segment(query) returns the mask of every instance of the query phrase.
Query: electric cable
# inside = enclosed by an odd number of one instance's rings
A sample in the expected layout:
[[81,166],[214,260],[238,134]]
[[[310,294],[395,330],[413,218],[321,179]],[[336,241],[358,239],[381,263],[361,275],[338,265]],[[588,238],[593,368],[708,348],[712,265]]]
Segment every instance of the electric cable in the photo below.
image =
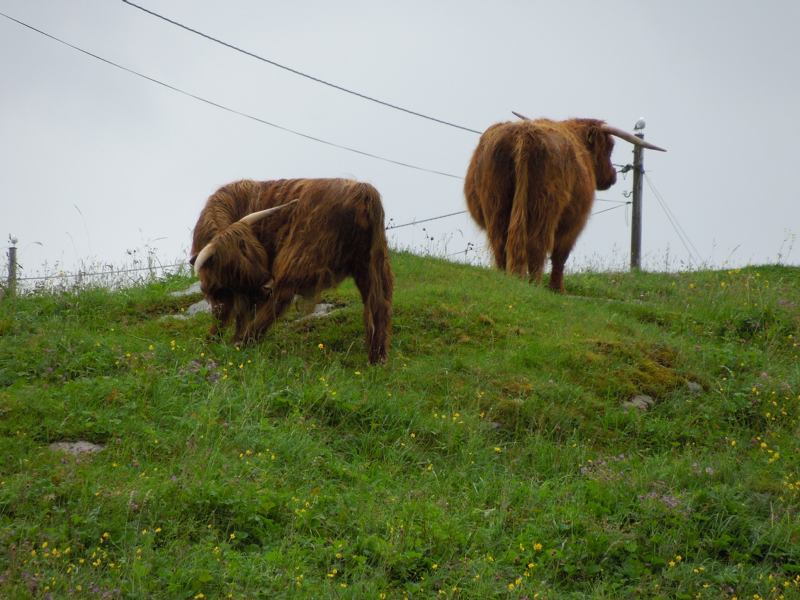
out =
[[176,26],[233,50],[292,73],[338,90],[378,104],[438,123],[480,135],[482,132],[429,116],[356,92],[299,71],[253,53],[194,29],[127,0],[122,0],[122,2]]
[[323,144],[393,164],[421,171],[456,179],[463,179],[463,177],[397,161],[317,138],[267,121],[203,98],[118,64],[94,54],[2,13],[0,15],[23,26],[62,44],[105,63],[164,87],[209,105],[268,126]]
[[407,223],[400,225],[394,225],[386,227],[385,226],[385,230],[391,230],[395,229],[409,226],[430,221],[432,221],[452,216],[463,214],[467,212],[466,210],[463,211],[461,211],[440,216]]
[[[645,172],[644,177],[659,203],[673,228],[693,261],[695,265],[699,264],[700,253],[699,253],[689,237],[683,229],[677,219],[666,204],[666,203],[655,188],[652,182]],[[695,258],[685,241],[688,241],[697,256]],[[684,236],[687,240],[684,241]]]
[[627,206],[630,202],[620,205],[616,206],[606,209],[592,213],[591,214],[590,216],[594,216],[600,214],[623,207],[623,206]]

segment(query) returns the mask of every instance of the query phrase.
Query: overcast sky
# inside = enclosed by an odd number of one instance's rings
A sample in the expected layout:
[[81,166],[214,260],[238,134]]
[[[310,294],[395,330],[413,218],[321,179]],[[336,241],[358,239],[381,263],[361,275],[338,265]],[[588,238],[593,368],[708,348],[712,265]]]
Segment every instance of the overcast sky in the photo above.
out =
[[[673,269],[691,265],[685,242],[696,259],[715,266],[772,263],[800,230],[800,67],[800,1],[549,2],[421,1],[371,2],[132,0],[149,10],[266,59],[373,98],[480,132],[498,121],[513,120],[512,109],[533,118],[595,117],[630,131],[640,116],[646,118],[645,138],[669,152],[645,152],[643,252],[646,265],[657,269],[669,255]],[[455,177],[408,168],[311,140],[210,105],[90,56],[0,16],[0,246],[14,234],[26,275],[57,262],[71,270],[79,260],[118,264],[127,261],[129,251],[154,248],[165,263],[185,258],[193,226],[208,195],[233,180],[349,176],[374,184],[382,194],[387,219],[398,225],[466,210],[461,181],[480,135],[421,118],[347,94],[232,50],[117,0],[0,0],[0,12],[94,55],[215,104],[327,142]],[[572,267],[626,265],[631,247],[625,205],[597,201],[591,219],[573,252]],[[453,253],[486,240],[465,214],[389,231],[395,245],[420,248],[432,234],[436,251]],[[617,184],[597,198],[620,202],[631,188],[631,177],[619,177]],[[631,162],[632,146],[618,140],[612,159],[617,165]],[[687,236],[682,242],[654,193],[658,193]],[[799,243],[787,260],[800,265]]]

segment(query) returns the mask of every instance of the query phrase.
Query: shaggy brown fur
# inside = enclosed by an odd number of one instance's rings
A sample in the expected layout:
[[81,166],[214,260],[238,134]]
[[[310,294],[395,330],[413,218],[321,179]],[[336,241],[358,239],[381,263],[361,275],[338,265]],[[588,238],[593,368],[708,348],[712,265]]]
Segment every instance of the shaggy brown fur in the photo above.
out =
[[487,232],[497,268],[521,275],[529,274],[530,281],[540,282],[548,252],[552,263],[549,288],[564,293],[563,273],[566,260],[589,216],[594,199],[594,190],[605,190],[616,182],[616,173],[610,159],[614,143],[610,135],[602,129],[603,121],[588,119],[573,119],[560,122],[541,119],[533,121],[506,122],[493,125],[484,132],[474,153],[467,172],[464,190],[469,211],[476,223]]
[[[390,331],[393,280],[384,228],[384,214],[378,191],[369,184],[343,179],[299,179],[261,182],[246,180],[224,186],[209,198],[194,231],[191,263],[205,246],[213,243],[213,254],[200,267],[201,290],[211,305],[218,322],[212,326],[208,336],[215,336],[235,318],[236,325],[232,342],[250,342],[259,338],[287,308],[296,294],[316,299],[323,290],[337,285],[348,276],[353,278],[362,296],[367,349],[370,363],[386,362]],[[237,221],[244,216],[257,211],[285,204],[295,199],[299,200],[251,225]]]

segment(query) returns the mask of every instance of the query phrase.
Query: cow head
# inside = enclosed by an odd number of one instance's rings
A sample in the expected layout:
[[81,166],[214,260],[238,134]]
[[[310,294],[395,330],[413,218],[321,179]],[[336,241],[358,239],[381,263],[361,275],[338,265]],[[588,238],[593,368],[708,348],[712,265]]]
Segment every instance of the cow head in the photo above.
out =
[[283,205],[249,214],[231,225],[224,231],[218,235],[197,254],[191,257],[190,262],[194,267],[195,274],[201,279],[201,289],[207,296],[221,301],[235,293],[252,297],[268,297],[272,292],[273,279],[268,267],[268,258],[266,250],[253,231],[253,225],[277,211],[297,202],[297,199]]
[[[628,132],[609,125],[603,122],[601,128],[611,143],[611,148],[613,148],[613,141],[610,136],[614,136],[629,142],[636,146],[648,149],[663,152],[667,151],[646,141],[641,138]],[[608,186],[604,187],[599,186],[600,179],[598,176],[598,190],[605,190],[616,181],[616,173],[610,159],[610,149],[608,153],[607,165],[614,174],[613,178]]]
[[580,124],[581,136],[594,164],[595,186],[596,190],[606,190],[616,183],[616,170],[611,161],[611,156],[614,145],[614,141],[611,135],[604,130],[605,123],[594,119],[574,119]]
[[249,296],[267,294],[271,288],[272,277],[267,268],[268,262],[267,252],[254,234],[251,227],[245,223],[237,222],[222,233],[190,260],[194,267],[196,275],[200,278],[202,292],[212,298],[221,298],[236,294],[243,294]]

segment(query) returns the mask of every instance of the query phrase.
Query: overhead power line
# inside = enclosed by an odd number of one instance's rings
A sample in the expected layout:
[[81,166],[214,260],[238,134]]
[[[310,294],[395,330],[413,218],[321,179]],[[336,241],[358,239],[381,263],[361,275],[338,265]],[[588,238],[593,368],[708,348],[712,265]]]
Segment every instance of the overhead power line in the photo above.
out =
[[[390,225],[385,227],[386,231],[409,226],[413,226],[418,224],[464,214],[468,212],[467,210],[457,212],[448,214],[430,218],[414,221],[399,225]],[[620,201],[620,205],[592,213],[592,216],[613,210],[631,204],[631,202],[626,202]],[[608,202],[614,202],[613,200]]]
[[390,159],[331,142],[281,126],[203,98],[108,60],[49,34],[5,14],[0,13],[4,17],[42,35],[107,64],[194,99],[209,105],[274,128],[323,144],[393,164],[417,170],[457,179],[462,179],[464,177],[417,166]]
[[[680,224],[659,193],[655,188],[649,177],[644,172],[644,177],[659,203],[664,211],[666,216],[690,257],[697,265],[700,261],[700,254]],[[687,241],[694,251],[697,257],[696,259],[687,245]]]
[[606,209],[592,213],[591,212],[591,216],[597,215],[600,214],[626,206],[632,203],[630,202],[624,202],[626,203]]
[[465,210],[461,211],[427,219],[419,220],[400,225],[390,225],[384,229],[389,230],[410,226],[425,222],[432,221],[444,218],[459,215],[468,212]]
[[127,0],[121,0],[126,4],[204,38],[251,57],[310,80],[375,103],[425,119],[445,125],[480,135],[482,132],[429,116],[368,96],[304,73],[253,53],[194,29]]

